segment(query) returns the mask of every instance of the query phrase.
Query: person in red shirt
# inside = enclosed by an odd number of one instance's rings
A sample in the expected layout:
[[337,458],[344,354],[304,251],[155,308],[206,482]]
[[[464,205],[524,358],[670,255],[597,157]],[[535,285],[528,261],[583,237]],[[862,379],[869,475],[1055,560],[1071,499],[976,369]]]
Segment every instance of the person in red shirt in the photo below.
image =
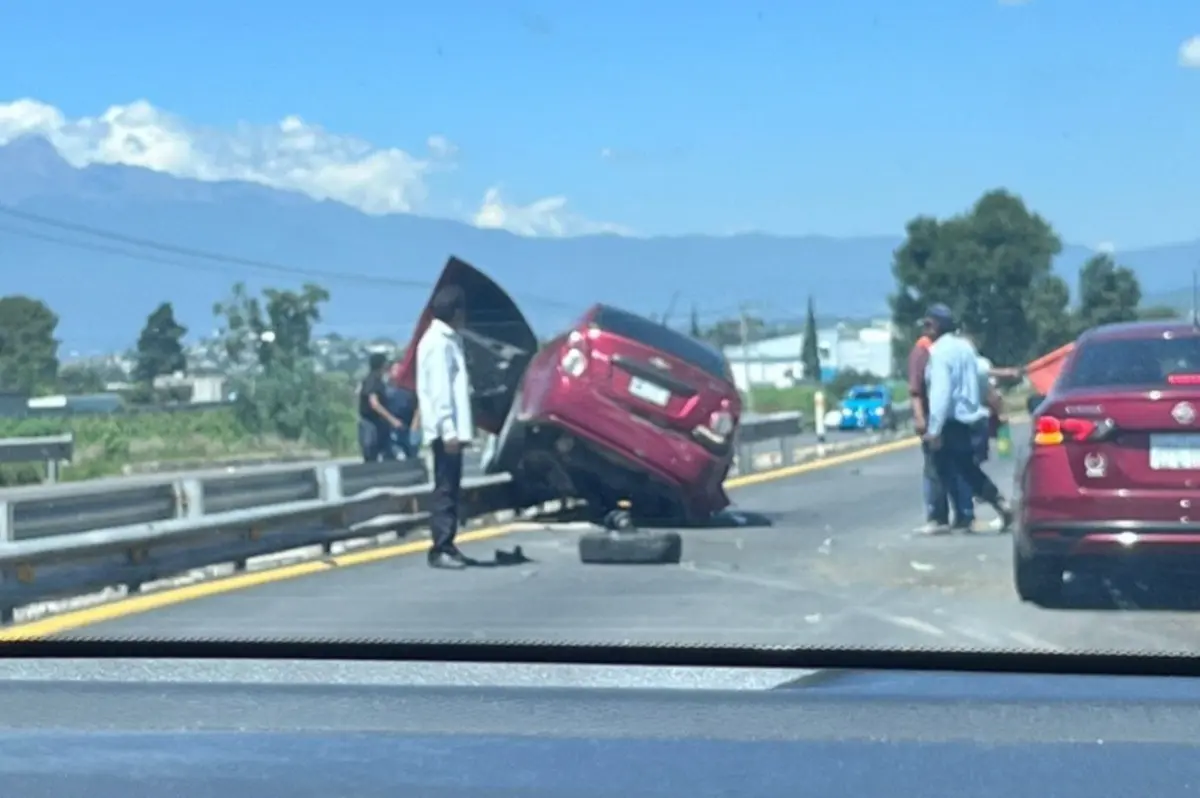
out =
[[[926,374],[932,340],[929,320],[923,320],[920,338],[916,342],[908,357],[908,384],[916,433],[920,436],[926,434],[929,410]],[[950,510],[948,496],[935,468],[933,454],[926,442],[922,439],[923,467],[923,491],[927,523],[917,531],[924,534],[940,534],[950,532]]]

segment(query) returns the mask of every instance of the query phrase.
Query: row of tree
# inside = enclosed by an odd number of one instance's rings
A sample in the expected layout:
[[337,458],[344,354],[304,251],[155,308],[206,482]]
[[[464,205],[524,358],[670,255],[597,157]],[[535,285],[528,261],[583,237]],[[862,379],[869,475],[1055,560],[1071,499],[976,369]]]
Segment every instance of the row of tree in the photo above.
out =
[[[1108,254],[1095,254],[1080,267],[1073,306],[1067,282],[1052,271],[1053,260],[1063,249],[1060,237],[1046,220],[1028,208],[1021,198],[1003,189],[985,193],[967,212],[945,219],[919,215],[906,225],[906,238],[894,254],[892,268],[897,290],[889,299],[896,329],[896,362],[903,363],[918,334],[917,324],[930,305],[941,302],[951,307],[975,338],[983,354],[999,364],[1024,364],[1070,341],[1089,328],[1107,323],[1179,316],[1178,310],[1166,306],[1142,307],[1142,290],[1135,273]],[[758,318],[727,319],[703,328],[694,310],[689,333],[720,348],[797,331],[794,327],[783,330]],[[820,374],[816,311],[810,296],[805,321],[801,358],[806,378]]]
[[1028,208],[1020,197],[1005,190],[993,190],[983,195],[967,212],[943,220],[921,215],[908,222],[905,240],[895,253],[892,268],[897,290],[890,300],[894,322],[898,331],[897,356],[904,357],[917,337],[917,324],[930,304],[941,302],[951,307],[973,335],[982,353],[998,364],[1024,364],[1074,339],[1083,331],[1097,325],[1148,318],[1172,318],[1179,314],[1169,307],[1142,307],[1142,292],[1136,274],[1107,254],[1095,254],[1080,268],[1075,305],[1071,306],[1069,285],[1051,270],[1053,259],[1062,252],[1062,241],[1048,221]]
[[[313,360],[313,331],[330,294],[318,285],[306,284],[299,291],[267,289],[255,297],[239,282],[226,300],[216,304],[213,310],[221,325],[218,342],[230,365],[229,383],[238,417],[249,432],[274,434],[290,439],[336,437],[348,400],[345,383],[322,373]],[[177,321],[171,303],[163,303],[149,314],[135,345],[131,375],[104,372],[93,367],[60,366],[56,333],[59,317],[41,300],[20,296],[0,297],[0,392],[36,395],[60,391],[73,394],[104,391],[106,382],[132,380],[134,388],[125,395],[132,402],[162,401],[164,394],[152,388],[156,378],[186,371],[188,364],[183,339],[188,329]]]

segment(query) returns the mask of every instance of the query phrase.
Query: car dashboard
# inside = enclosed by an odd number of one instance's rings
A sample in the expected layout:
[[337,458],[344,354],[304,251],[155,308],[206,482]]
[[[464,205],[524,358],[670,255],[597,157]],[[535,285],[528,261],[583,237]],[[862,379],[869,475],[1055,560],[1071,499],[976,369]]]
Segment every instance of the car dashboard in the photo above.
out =
[[14,659],[0,661],[0,781],[5,795],[40,798],[320,796],[478,798],[529,796],[879,796],[910,798],[1011,796],[1194,795],[1200,780],[1196,727],[1200,716],[1200,684],[1187,678],[1010,675],[923,672],[322,661]]

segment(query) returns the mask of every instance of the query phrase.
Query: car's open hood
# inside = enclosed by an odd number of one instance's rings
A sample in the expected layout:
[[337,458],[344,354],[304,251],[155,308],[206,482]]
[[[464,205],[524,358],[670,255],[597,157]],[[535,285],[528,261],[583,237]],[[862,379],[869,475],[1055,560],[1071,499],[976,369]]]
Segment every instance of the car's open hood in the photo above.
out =
[[[466,295],[468,323],[462,334],[471,382],[473,414],[478,427],[493,433],[498,432],[507,416],[521,378],[538,346],[536,335],[511,297],[493,280],[466,262],[452,256],[448,261],[430,296],[444,286],[454,284],[461,286]],[[417,344],[431,320],[428,302],[419,319],[402,360],[392,371],[392,380],[399,387],[415,391]]]

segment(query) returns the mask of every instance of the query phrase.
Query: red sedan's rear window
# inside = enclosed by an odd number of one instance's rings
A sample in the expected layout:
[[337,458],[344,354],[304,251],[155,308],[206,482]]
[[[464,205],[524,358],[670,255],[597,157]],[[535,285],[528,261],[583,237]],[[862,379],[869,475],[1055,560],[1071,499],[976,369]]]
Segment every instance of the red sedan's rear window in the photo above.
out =
[[723,380],[730,380],[729,370],[724,356],[720,351],[709,345],[638,315],[607,306],[600,306],[593,319],[593,323],[601,329],[638,342],[697,367]]
[[1188,336],[1183,337],[1121,338],[1093,340],[1081,344],[1067,369],[1059,378],[1063,388],[1083,388],[1157,386],[1179,384],[1189,376],[1200,375],[1200,336]]

